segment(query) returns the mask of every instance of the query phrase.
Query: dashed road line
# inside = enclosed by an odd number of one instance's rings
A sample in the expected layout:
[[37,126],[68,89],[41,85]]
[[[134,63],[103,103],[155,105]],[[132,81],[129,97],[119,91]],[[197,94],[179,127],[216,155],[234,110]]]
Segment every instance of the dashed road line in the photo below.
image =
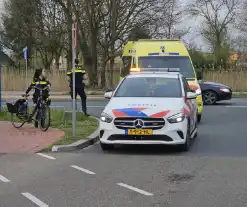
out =
[[54,160],[57,159],[51,156],[47,155],[46,155],[42,153],[35,153],[38,155],[44,157],[48,159]]
[[153,194],[143,190],[137,188],[123,183],[117,183],[117,185],[124,187],[139,193],[147,196],[153,196]]
[[9,180],[5,177],[1,175],[0,176],[0,181],[5,182],[3,183],[7,183],[11,181]]
[[88,170],[75,165],[71,165],[71,167],[78,170],[91,175],[95,175],[96,173],[93,172]]
[[49,206],[37,198],[31,194],[27,192],[21,194],[31,201],[40,207],[49,207]]
[[240,106],[225,106],[228,108],[247,108],[246,104],[245,106],[238,105]]

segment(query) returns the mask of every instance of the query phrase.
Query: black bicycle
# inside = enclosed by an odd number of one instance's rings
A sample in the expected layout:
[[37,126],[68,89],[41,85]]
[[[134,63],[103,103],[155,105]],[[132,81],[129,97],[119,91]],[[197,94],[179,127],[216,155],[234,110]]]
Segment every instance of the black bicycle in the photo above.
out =
[[51,100],[47,98],[45,101],[43,94],[44,90],[49,90],[49,87],[47,86],[43,89],[39,87],[35,86],[35,89],[38,89],[40,92],[40,96],[38,97],[37,102],[32,112],[30,114],[29,111],[28,101],[29,93],[28,95],[26,94],[22,95],[23,99],[20,99],[14,102],[6,102],[8,110],[11,114],[11,121],[12,125],[16,128],[20,128],[26,123],[38,122],[39,128],[43,131],[47,131],[49,128],[51,123],[50,104]]

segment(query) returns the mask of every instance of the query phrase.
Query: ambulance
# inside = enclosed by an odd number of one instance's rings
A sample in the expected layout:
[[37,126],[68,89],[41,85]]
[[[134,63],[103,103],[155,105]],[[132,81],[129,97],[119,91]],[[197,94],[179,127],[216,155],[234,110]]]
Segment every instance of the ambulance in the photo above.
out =
[[198,106],[197,115],[198,124],[201,120],[203,109],[203,103],[201,91],[197,78],[197,75],[194,68],[188,51],[184,45],[180,40],[156,40],[150,39],[144,40],[142,39],[137,41],[132,42],[128,42],[125,46],[123,50],[122,61],[122,65],[120,71],[120,79],[122,79],[131,72],[141,72],[144,68],[150,70],[160,68],[179,68],[181,73],[187,80],[191,89],[193,89],[198,95],[196,101]]

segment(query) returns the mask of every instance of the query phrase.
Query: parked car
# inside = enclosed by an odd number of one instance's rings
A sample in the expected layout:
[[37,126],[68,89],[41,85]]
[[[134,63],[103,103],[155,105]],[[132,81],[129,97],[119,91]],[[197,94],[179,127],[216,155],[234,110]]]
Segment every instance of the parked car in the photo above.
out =
[[201,88],[203,100],[203,103],[206,105],[212,105],[216,104],[216,102],[224,100],[230,100],[232,97],[232,92],[231,88],[225,85],[219,83],[211,82],[206,82],[200,81],[199,84]]

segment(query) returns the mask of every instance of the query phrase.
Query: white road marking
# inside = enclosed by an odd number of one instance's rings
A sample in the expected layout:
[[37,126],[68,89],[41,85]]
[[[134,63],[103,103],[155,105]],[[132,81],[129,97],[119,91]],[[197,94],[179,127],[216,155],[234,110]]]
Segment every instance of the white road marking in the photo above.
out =
[[27,192],[21,194],[31,201],[37,205],[41,207],[50,207],[48,205],[44,203],[40,200],[31,194]]
[[1,181],[5,183],[10,182],[10,180],[9,180],[5,177],[1,175],[0,176],[0,181]]
[[88,170],[75,165],[71,165],[71,167],[86,173],[91,175],[95,175],[96,173],[93,172]]
[[144,195],[149,196],[153,196],[153,194],[140,189],[134,187],[123,183],[117,183],[117,185],[124,187],[137,192]]
[[42,153],[36,153],[36,154],[46,158],[49,159],[55,160],[56,158],[46,155]]
[[227,106],[225,107],[232,108],[247,108],[247,106]]

